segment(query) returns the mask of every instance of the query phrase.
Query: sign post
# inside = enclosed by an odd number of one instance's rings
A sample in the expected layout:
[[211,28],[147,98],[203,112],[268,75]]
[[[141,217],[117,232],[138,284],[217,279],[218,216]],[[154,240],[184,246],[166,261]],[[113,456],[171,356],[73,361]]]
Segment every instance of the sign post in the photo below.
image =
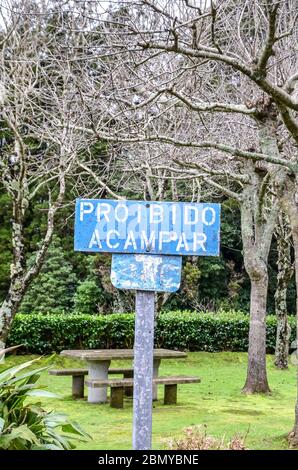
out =
[[136,307],[135,330],[134,357],[134,380],[133,403],[133,450],[151,450],[152,423],[152,397],[153,389],[152,385],[153,377],[153,356],[154,334],[154,311],[155,293],[151,291],[136,291]]
[[134,346],[133,437],[133,450],[151,450],[152,421],[153,375],[154,316],[155,292],[174,292],[179,289],[181,278],[182,256],[219,256],[220,204],[129,201],[78,199],[76,203],[75,234],[75,250],[89,252],[112,252],[111,281],[116,288],[136,290],[135,342]]

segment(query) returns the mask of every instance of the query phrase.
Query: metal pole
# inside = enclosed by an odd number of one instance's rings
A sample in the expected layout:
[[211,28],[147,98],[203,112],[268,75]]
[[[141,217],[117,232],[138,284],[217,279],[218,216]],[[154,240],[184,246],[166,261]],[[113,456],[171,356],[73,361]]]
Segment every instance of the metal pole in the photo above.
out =
[[154,292],[150,291],[136,291],[136,306],[135,329],[134,358],[134,369],[133,414],[133,450],[150,450],[152,438],[152,390],[153,368],[154,325]]

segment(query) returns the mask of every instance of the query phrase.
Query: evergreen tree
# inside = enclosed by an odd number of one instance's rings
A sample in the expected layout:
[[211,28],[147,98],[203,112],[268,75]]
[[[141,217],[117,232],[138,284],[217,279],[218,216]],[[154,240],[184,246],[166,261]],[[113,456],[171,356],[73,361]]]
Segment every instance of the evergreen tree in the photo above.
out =
[[67,259],[61,245],[61,241],[57,236],[53,238],[51,246],[48,251],[46,259],[42,269],[39,275],[32,284],[27,292],[21,305],[20,311],[23,313],[55,313],[68,312],[72,309],[74,293],[76,289],[78,281],[72,265]]
[[[113,290],[112,286],[108,289],[103,286],[106,284],[110,285],[110,259],[104,256],[100,255],[93,256],[87,255],[85,259],[86,269],[87,274],[84,280],[79,283],[74,296],[74,309],[76,313],[91,314],[95,314],[112,312],[111,302],[112,304],[112,296],[110,290]],[[107,276],[109,280],[105,280]]]
[[100,306],[103,302],[103,291],[98,286],[95,280],[90,280],[86,279],[88,280],[82,281],[78,286],[74,298],[74,307],[76,312],[84,314],[95,314],[100,312]]

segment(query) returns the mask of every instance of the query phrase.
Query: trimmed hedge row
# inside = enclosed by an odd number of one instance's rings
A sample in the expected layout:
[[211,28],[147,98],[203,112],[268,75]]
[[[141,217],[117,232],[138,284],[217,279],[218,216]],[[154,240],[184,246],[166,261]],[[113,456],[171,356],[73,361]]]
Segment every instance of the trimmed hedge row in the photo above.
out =
[[[17,314],[9,338],[9,344],[24,344],[25,352],[44,354],[59,352],[64,349],[127,348],[133,348],[134,332],[134,314],[86,315],[75,314],[71,315],[61,314],[30,314]],[[218,314],[208,313],[180,312],[169,312],[161,314],[158,318],[156,326],[155,343],[157,347],[195,351],[247,351],[248,345],[249,317],[241,313],[222,313]],[[270,314],[267,318],[267,352],[274,353],[276,329],[276,317]],[[293,341],[295,338],[295,317],[290,317]]]

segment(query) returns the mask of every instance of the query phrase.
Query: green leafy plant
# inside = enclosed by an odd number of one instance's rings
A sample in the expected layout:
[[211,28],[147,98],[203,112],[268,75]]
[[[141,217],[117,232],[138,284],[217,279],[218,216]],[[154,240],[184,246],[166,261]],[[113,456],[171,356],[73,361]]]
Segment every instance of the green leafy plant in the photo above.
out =
[[66,415],[47,411],[42,408],[40,403],[27,403],[27,399],[31,397],[57,397],[57,395],[45,390],[39,388],[37,384],[41,372],[49,367],[45,366],[37,369],[30,369],[33,364],[40,359],[35,359],[16,366],[7,368],[1,371],[0,376],[0,449],[5,450],[69,450],[75,447],[73,440],[77,439],[82,440],[88,439],[90,436],[83,431],[78,424],[70,421]]

